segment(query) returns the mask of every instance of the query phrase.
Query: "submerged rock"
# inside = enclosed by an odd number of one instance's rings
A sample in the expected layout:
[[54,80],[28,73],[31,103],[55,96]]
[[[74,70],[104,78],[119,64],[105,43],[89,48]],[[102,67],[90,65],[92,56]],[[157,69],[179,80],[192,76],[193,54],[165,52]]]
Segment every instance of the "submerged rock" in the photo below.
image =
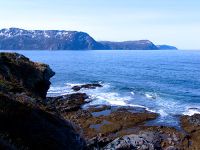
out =
[[97,83],[94,83],[90,84],[86,84],[78,86],[75,86],[71,88],[75,91],[78,91],[84,88],[89,89],[94,89],[98,87],[102,87],[102,85]]

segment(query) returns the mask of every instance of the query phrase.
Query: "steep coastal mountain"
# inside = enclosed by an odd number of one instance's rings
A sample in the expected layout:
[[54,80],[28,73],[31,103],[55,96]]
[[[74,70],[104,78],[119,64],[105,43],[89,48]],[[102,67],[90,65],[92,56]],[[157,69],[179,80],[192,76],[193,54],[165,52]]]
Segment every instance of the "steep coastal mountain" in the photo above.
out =
[[105,49],[103,45],[102,44],[97,42],[91,37],[86,33],[82,32],[73,31],[53,30],[26,30],[15,28],[12,28],[8,29],[4,29],[0,30],[0,49],[6,49],[16,50],[20,49],[21,50],[38,50],[36,49],[45,50],[76,50],[95,49],[93,50],[100,49]]
[[147,40],[141,40],[137,41],[131,41],[117,42],[103,41],[99,43],[101,43],[105,46],[108,47],[113,50],[158,50],[158,47],[154,45],[151,41]]
[[96,41],[88,34],[84,32],[71,31],[59,30],[27,30],[16,28],[11,28],[7,29],[4,29],[0,30],[0,49],[3,50],[114,50],[112,49],[119,50],[152,50],[167,49],[163,46],[158,46],[154,45],[151,41],[145,40],[134,41],[116,42],[103,41],[101,42]]

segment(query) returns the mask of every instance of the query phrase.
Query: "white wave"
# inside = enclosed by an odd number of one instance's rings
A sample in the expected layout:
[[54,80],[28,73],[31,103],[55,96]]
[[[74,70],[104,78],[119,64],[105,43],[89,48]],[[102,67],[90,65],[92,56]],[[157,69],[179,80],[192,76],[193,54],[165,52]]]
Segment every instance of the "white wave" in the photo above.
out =
[[154,113],[156,113],[156,111],[154,110],[152,110],[147,107],[140,105],[128,104],[128,106],[132,107],[136,107],[143,108],[147,111]]
[[157,94],[155,93],[147,93],[149,92],[145,93],[145,97],[149,99],[156,99],[157,98]]
[[132,98],[128,96],[124,96],[124,97],[119,95],[118,93],[112,92],[98,92],[100,93],[96,92],[98,93],[93,93],[91,96],[91,97],[93,100],[91,103],[91,105],[96,104],[100,105],[101,104],[107,104],[115,106],[127,106],[127,103],[126,102]]
[[130,93],[134,96],[136,94],[133,92]]
[[86,84],[84,83],[66,83],[65,85],[68,87],[80,86]]
[[60,95],[67,94],[71,92],[69,88],[67,87],[55,87],[51,86],[47,93],[49,95],[55,94],[59,95],[60,93]]
[[[148,111],[150,112],[154,112],[155,113],[157,111],[152,110],[147,107],[140,105],[130,103],[133,99],[133,97],[129,95],[127,96],[123,96],[116,92],[110,92],[111,86],[110,84],[106,83],[102,83],[100,84],[104,87],[98,87],[94,89],[84,89],[84,88],[79,91],[80,92],[86,93],[90,98],[92,101],[85,105],[102,105],[121,106],[126,106],[143,108]],[[75,93],[71,88],[74,86],[79,86],[85,84],[83,83],[66,83],[64,86],[60,87],[59,86],[55,87],[51,86],[48,92],[48,95],[51,96],[56,96],[68,94]],[[135,95],[134,91],[130,93],[133,95]]]
[[165,117],[169,115],[169,114],[164,111],[165,110],[160,109],[159,111],[158,109],[158,113],[159,113],[161,117]]
[[200,108],[196,108],[192,107],[194,108],[189,108],[182,114],[185,115],[191,116],[195,114],[200,114]]

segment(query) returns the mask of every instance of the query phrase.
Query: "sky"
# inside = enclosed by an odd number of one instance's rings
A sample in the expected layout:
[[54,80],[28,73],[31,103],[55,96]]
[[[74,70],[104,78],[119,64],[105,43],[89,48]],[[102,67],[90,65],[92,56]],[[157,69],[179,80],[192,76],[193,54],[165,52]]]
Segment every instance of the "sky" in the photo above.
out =
[[86,32],[92,36],[96,40],[100,41],[104,40],[113,41],[118,41],[137,40],[146,39],[150,40],[156,44],[167,44],[176,46],[180,49],[200,49],[200,0],[0,0],[0,29],[14,27],[26,29],[44,29],[73,30]]

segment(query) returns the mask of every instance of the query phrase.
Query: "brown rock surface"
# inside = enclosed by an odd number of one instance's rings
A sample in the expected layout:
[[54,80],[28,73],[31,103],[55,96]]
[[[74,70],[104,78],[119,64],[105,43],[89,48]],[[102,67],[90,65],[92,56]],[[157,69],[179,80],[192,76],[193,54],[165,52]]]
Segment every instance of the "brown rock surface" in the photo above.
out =
[[191,116],[182,116],[181,119],[181,124],[184,130],[187,132],[188,136],[185,138],[183,143],[185,147],[186,148],[190,150],[199,150],[200,148],[200,114],[195,114]]
[[116,138],[123,135],[126,135],[128,129],[133,131],[137,130],[137,126],[139,126],[145,122],[146,121],[154,119],[157,117],[157,114],[147,112],[135,113],[134,113],[128,110],[131,108],[127,109],[123,108],[125,109],[111,108],[110,106],[106,106],[98,107],[100,106],[97,106],[93,107],[89,107],[89,108],[85,110],[81,109],[77,111],[74,111],[60,114],[66,119],[69,120],[75,124],[77,125],[77,131],[82,132],[84,136],[87,140],[89,146],[99,145],[104,146],[109,142],[110,142]]

